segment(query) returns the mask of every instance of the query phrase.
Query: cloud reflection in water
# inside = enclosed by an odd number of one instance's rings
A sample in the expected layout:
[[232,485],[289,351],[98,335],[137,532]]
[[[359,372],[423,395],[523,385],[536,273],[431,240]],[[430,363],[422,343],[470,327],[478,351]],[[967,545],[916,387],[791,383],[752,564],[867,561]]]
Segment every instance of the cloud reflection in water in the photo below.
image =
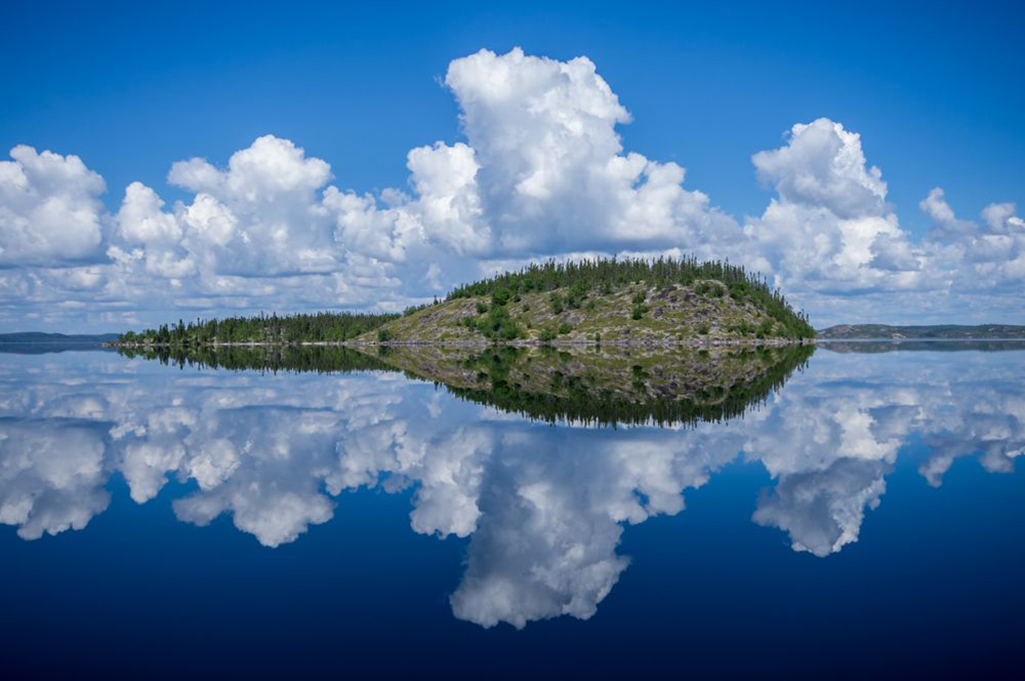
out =
[[412,488],[411,529],[426,535],[469,537],[466,572],[450,600],[455,616],[489,627],[503,621],[522,628],[527,622],[566,614],[585,619],[592,616],[629,562],[616,551],[625,526],[684,510],[684,491],[702,486],[719,470],[738,459],[763,466],[775,483],[758,498],[753,521],[788,533],[793,549],[824,557],[857,540],[865,513],[881,504],[899,453],[912,437],[920,438],[931,452],[918,471],[935,488],[956,458],[975,455],[988,472],[1008,472],[1025,447],[1025,384],[1020,353],[843,355],[820,351],[807,370],[738,419],[673,427],[629,426],[612,429],[563,424],[555,428],[468,401],[397,373],[277,374],[177,371],[148,362],[95,353],[0,362],[0,522],[14,526],[24,540],[81,528],[109,505],[107,486],[113,474],[123,475],[135,503],[151,502],[171,476],[194,487],[171,503],[178,519],[203,526],[224,513],[266,547],[281,546],[334,516],[335,498],[344,491],[377,485],[392,493]]

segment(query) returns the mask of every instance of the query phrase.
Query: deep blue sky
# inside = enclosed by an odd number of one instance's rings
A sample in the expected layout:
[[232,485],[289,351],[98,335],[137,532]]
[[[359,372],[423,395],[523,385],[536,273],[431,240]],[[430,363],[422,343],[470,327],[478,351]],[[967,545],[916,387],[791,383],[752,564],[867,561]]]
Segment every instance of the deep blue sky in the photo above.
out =
[[561,4],[521,2],[497,9],[479,3],[339,5],[332,3],[34,3],[10,4],[3,10],[0,81],[5,101],[0,110],[0,148],[20,143],[77,155],[107,179],[106,204],[115,211],[130,180],[141,180],[171,199],[180,195],[163,182],[171,162],[199,154],[219,164],[264,132],[288,138],[331,164],[339,186],[361,190],[404,185],[408,149],[437,140],[460,140],[454,98],[438,84],[450,60],[485,47],[501,53],[514,46],[561,60],[587,54],[635,118],[621,129],[625,147],[659,160],[675,160],[688,169],[687,186],[709,193],[713,202],[738,215],[761,213],[769,195],[755,181],[749,155],[778,145],[790,125],[825,115],[862,134],[868,162],[881,168],[904,228],[918,234],[927,224],[916,205],[933,186],[943,186],[958,215],[973,216],[989,201],[1025,201],[1025,15],[1019,3],[796,4]]

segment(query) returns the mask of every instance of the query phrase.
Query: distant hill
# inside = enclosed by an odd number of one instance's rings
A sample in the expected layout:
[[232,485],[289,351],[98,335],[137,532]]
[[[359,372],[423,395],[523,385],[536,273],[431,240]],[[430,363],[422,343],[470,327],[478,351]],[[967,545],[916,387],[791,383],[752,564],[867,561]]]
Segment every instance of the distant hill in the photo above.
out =
[[970,351],[1001,352],[1025,350],[1025,340],[993,339],[986,340],[970,339],[957,339],[953,340],[933,339],[906,340],[896,339],[876,339],[873,343],[862,340],[854,340],[824,339],[828,342],[822,343],[822,350],[835,353],[872,354],[915,351],[938,352],[966,352]]
[[863,324],[859,325],[838,325],[817,331],[817,338],[821,340],[887,339],[942,340],[981,340],[1004,339],[1025,339],[1025,326],[988,324],[974,326],[958,325],[897,326],[877,324]]
[[121,334],[69,334],[34,332],[0,333],[0,345],[13,344],[41,344],[80,345],[100,345],[104,343],[116,341]]

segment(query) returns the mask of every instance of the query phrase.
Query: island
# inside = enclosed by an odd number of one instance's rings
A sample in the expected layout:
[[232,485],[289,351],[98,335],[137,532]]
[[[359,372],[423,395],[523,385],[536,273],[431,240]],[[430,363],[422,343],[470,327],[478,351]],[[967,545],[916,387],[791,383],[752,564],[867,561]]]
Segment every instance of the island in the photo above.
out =
[[720,261],[700,262],[693,258],[625,259],[610,258],[565,262],[548,261],[455,288],[444,299],[409,308],[401,313],[353,313],[277,314],[184,322],[122,335],[115,345],[130,348],[300,344],[483,344],[496,343],[529,345],[559,343],[669,344],[676,343],[803,343],[816,335],[805,314],[794,310],[781,293],[742,267]]

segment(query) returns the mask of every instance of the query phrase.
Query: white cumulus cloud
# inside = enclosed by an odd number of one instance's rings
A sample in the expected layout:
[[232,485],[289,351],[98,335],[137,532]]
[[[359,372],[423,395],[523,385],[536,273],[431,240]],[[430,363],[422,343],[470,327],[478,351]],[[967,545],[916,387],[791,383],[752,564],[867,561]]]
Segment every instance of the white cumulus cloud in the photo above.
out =
[[51,265],[95,259],[99,255],[103,234],[103,207],[98,197],[105,191],[105,183],[100,175],[86,167],[79,157],[72,155],[63,156],[49,151],[38,152],[32,147],[20,144],[10,151],[11,161],[0,161],[0,265]]
[[685,186],[686,168],[625,149],[619,129],[632,121],[630,113],[591,60],[583,56],[565,61],[526,54],[518,47],[502,55],[485,49],[450,62],[443,83],[458,104],[462,140],[428,142],[407,153],[408,186],[368,193],[334,185],[331,166],[292,141],[266,134],[224,160],[193,158],[172,163],[167,181],[188,194],[182,201],[165,200],[158,189],[133,181],[111,214],[99,200],[105,182],[78,158],[18,145],[0,166],[0,324],[24,326],[29,319],[68,326],[70,320],[123,327],[127,319],[158,323],[185,316],[273,310],[379,308],[393,311],[479,276],[540,259],[611,255],[683,255],[730,259],[766,276],[821,326],[835,322],[973,320],[1009,321],[1025,311],[1025,224],[1012,202],[991,203],[976,221],[958,218],[939,187],[920,203],[933,225],[924,238],[912,238],[888,201],[882,170],[870,162],[860,134],[827,117],[792,125],[782,145],[753,154],[754,176],[773,194],[761,215],[740,220],[719,209],[707,194]]

